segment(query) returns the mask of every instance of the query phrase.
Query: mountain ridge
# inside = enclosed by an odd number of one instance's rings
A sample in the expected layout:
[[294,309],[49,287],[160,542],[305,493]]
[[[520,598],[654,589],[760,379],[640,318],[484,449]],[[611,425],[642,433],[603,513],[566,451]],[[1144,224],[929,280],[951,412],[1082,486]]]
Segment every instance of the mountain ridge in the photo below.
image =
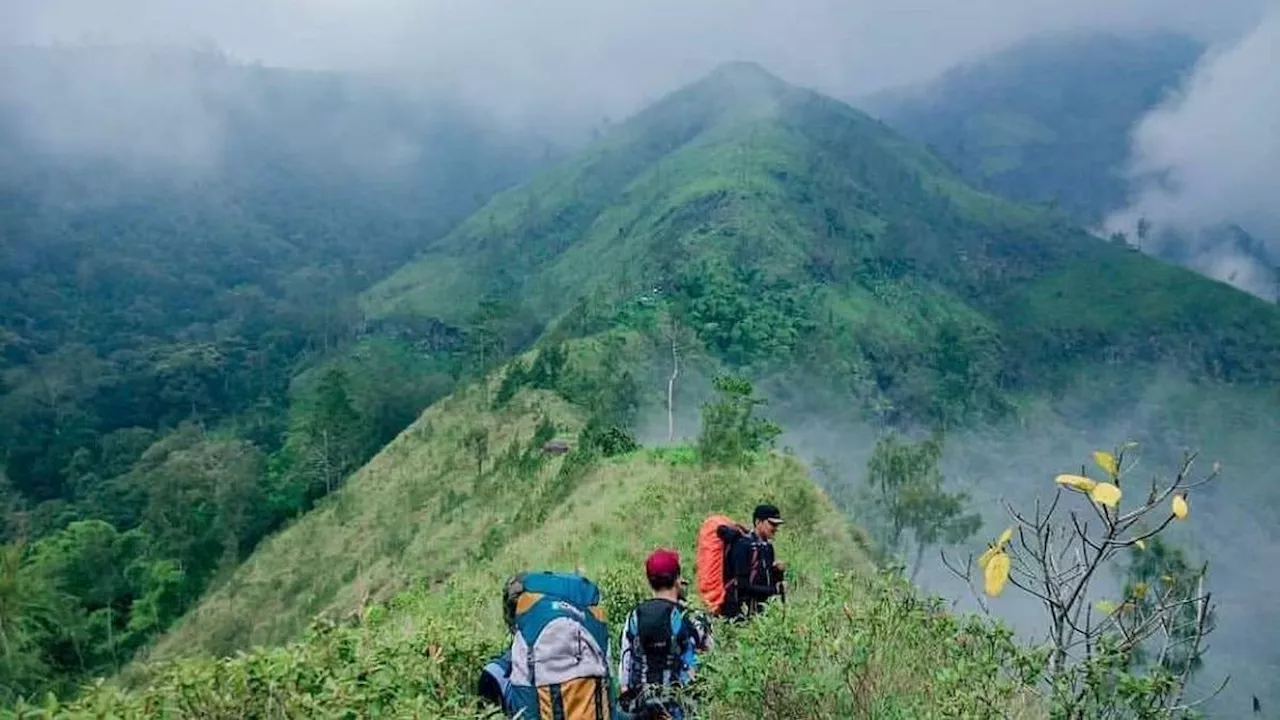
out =
[[[902,366],[938,347],[938,334],[966,327],[964,334],[996,341],[998,358],[969,347],[959,381],[989,401],[1004,393],[997,385],[1035,389],[1058,382],[1060,372],[1099,353],[1146,362],[1168,362],[1230,382],[1270,382],[1280,376],[1280,317],[1275,308],[1224,285],[1093,236],[1046,209],[1009,201],[968,187],[937,158],[864,113],[819,93],[788,85],[751,64],[734,64],[674,92],[633,117],[574,159],[496,197],[437,244],[365,293],[365,308],[371,315],[420,314],[457,322],[487,297],[518,303],[533,321],[548,324],[570,310],[576,299],[598,293],[614,304],[657,287],[705,342],[747,364],[828,344],[824,365],[837,353],[857,365],[840,384],[862,384],[862,400],[902,389],[896,378],[875,377],[874,365]],[[750,321],[773,351],[733,350],[732,324],[745,321],[740,312],[706,304],[720,285],[776,301],[769,317]],[[917,416],[928,401],[916,391],[910,401]],[[769,333],[778,326],[813,343]],[[1243,325],[1251,325],[1247,342],[1262,342],[1246,351]]]

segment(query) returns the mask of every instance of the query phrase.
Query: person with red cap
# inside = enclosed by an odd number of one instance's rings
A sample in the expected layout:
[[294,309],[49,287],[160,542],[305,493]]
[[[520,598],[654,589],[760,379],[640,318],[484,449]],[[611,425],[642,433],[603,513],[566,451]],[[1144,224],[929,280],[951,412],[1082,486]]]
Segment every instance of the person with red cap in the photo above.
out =
[[628,616],[621,633],[619,675],[620,687],[619,708],[625,716],[646,720],[684,720],[689,699],[680,697],[679,689],[690,681],[697,664],[696,654],[710,649],[712,642],[708,619],[685,604],[679,554],[673,550],[658,548],[645,561],[645,571],[654,596],[638,605]]

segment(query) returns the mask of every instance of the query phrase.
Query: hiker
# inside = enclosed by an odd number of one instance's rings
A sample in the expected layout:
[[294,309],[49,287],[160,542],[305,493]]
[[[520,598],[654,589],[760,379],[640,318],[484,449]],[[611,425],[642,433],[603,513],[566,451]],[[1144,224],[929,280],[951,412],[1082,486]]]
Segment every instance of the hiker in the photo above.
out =
[[776,561],[772,541],[783,520],[777,507],[770,504],[760,504],[753,511],[753,528],[747,533],[743,528],[731,524],[719,525],[716,529],[717,537],[727,546],[724,565],[725,595],[718,612],[722,617],[739,620],[759,612],[761,605],[776,595],[785,598],[785,564]]
[[510,665],[505,711],[509,717],[524,720],[611,720],[614,702],[608,655],[609,638],[598,587],[590,580],[578,574],[543,571],[523,573],[509,578],[504,588],[504,618],[513,632],[509,657]]
[[673,550],[657,549],[645,561],[645,572],[654,596],[637,605],[627,617],[621,633],[619,670],[620,710],[636,720],[684,720],[687,710],[673,691],[688,684],[696,666],[696,654],[710,649],[712,642],[708,619],[685,604],[679,554]]

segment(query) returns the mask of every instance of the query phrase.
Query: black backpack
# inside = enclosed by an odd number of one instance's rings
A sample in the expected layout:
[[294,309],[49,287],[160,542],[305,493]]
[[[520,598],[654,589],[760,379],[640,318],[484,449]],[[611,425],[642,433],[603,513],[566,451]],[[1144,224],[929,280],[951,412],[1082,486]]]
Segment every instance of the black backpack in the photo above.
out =
[[[649,600],[639,605],[629,617],[624,631],[631,640],[633,677],[627,678],[627,686],[648,685],[669,685],[678,675],[681,668],[681,658],[680,635],[686,610],[678,604],[660,600]],[[634,677],[640,673],[643,677]]]

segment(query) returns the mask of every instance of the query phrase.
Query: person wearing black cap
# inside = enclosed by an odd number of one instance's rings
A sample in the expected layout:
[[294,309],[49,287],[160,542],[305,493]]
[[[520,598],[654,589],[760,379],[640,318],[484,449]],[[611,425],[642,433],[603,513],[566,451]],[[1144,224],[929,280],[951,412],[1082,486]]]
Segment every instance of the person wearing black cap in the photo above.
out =
[[728,547],[725,562],[726,596],[720,615],[730,619],[742,619],[758,612],[762,604],[774,596],[785,595],[784,564],[776,561],[772,541],[783,520],[778,508],[770,504],[760,504],[753,511],[753,529],[745,534],[732,526],[723,526],[717,531]]

